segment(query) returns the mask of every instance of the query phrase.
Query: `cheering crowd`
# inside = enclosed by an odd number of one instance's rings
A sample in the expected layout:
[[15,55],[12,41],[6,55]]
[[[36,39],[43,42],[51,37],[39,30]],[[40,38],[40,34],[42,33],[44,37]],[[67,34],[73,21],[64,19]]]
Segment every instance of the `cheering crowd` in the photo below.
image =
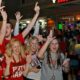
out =
[[[0,0],[0,11],[2,18],[2,23],[0,31],[0,80],[63,80],[63,72],[66,73],[69,71],[69,65],[70,59],[66,57],[60,49],[59,42],[58,38],[54,35],[54,29],[51,29],[47,37],[46,35],[46,38],[43,38],[42,35],[39,34],[39,28],[37,23],[38,21],[38,17],[40,13],[40,7],[37,1],[34,8],[35,14],[31,21],[27,26],[22,32],[19,32],[19,23],[22,17],[21,13],[18,10],[15,15],[16,19],[16,21],[15,28],[12,24],[8,19],[8,16],[6,11],[4,10],[5,6],[2,6],[2,0]],[[33,34],[30,34],[30,32],[34,26],[35,29]],[[27,35],[27,39],[25,39],[26,37]],[[66,80],[65,78],[64,80]]]

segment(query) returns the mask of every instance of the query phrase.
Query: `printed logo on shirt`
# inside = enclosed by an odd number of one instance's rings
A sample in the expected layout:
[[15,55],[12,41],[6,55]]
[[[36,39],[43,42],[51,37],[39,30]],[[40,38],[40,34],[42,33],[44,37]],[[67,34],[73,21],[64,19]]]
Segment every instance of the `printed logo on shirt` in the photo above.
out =
[[24,70],[26,66],[24,65],[20,65],[22,66],[16,66],[11,69],[13,69],[13,73],[15,73],[11,76],[14,78],[16,78],[22,76]]

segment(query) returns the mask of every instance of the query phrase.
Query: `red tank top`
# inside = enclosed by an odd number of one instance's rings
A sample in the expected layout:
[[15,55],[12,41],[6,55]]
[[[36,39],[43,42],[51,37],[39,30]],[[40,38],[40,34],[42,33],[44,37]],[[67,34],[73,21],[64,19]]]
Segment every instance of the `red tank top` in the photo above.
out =
[[14,62],[11,62],[10,67],[10,75],[8,77],[7,76],[5,80],[24,80],[23,77],[23,71],[25,70],[26,66],[26,60],[22,58],[21,59],[20,61],[16,63],[15,59]]

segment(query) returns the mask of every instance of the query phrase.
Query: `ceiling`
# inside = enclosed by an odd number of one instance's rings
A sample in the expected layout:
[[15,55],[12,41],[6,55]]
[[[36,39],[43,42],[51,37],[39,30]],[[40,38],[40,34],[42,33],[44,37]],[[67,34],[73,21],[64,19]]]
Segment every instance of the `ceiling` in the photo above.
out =
[[17,10],[21,11],[21,13],[22,13],[24,17],[22,18],[28,18],[33,16],[34,14],[34,13],[33,9],[36,1],[38,1],[41,8],[40,15],[40,16],[53,17],[55,18],[58,17],[65,15],[65,16],[68,15],[73,15],[77,13],[80,13],[80,0],[76,0],[68,2],[68,3],[57,4],[53,4],[52,1],[53,0],[3,0],[4,4],[6,7],[6,8],[9,18],[14,18],[15,17],[14,14]]

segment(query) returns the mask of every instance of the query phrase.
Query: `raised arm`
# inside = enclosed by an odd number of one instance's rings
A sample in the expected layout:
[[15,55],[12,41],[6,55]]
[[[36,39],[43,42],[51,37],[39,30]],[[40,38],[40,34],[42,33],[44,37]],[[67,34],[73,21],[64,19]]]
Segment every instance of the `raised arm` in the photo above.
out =
[[1,8],[2,1],[3,0],[0,0],[0,6]]
[[39,25],[39,21],[37,21],[34,27],[34,31],[33,36],[39,35],[39,30],[40,26]]
[[3,19],[1,28],[0,35],[0,44],[2,44],[4,38],[6,33],[6,29],[7,19],[7,15],[6,11],[4,11],[3,9],[0,11]]
[[40,7],[38,5],[38,1],[35,5],[35,8],[34,9],[36,13],[33,18],[31,22],[29,23],[27,27],[22,33],[23,37],[24,37],[29,33],[32,28],[33,26],[34,28],[34,25],[38,17],[40,12],[38,11],[40,11]]
[[16,21],[16,22],[14,30],[14,36],[18,35],[19,33],[19,23],[22,17],[21,13],[18,11],[15,13]]
[[44,54],[48,46],[53,39],[52,35],[52,31],[51,30],[49,35],[50,36],[48,36],[46,41],[44,45],[42,47],[38,53],[38,57],[41,59],[45,58],[44,57]]

